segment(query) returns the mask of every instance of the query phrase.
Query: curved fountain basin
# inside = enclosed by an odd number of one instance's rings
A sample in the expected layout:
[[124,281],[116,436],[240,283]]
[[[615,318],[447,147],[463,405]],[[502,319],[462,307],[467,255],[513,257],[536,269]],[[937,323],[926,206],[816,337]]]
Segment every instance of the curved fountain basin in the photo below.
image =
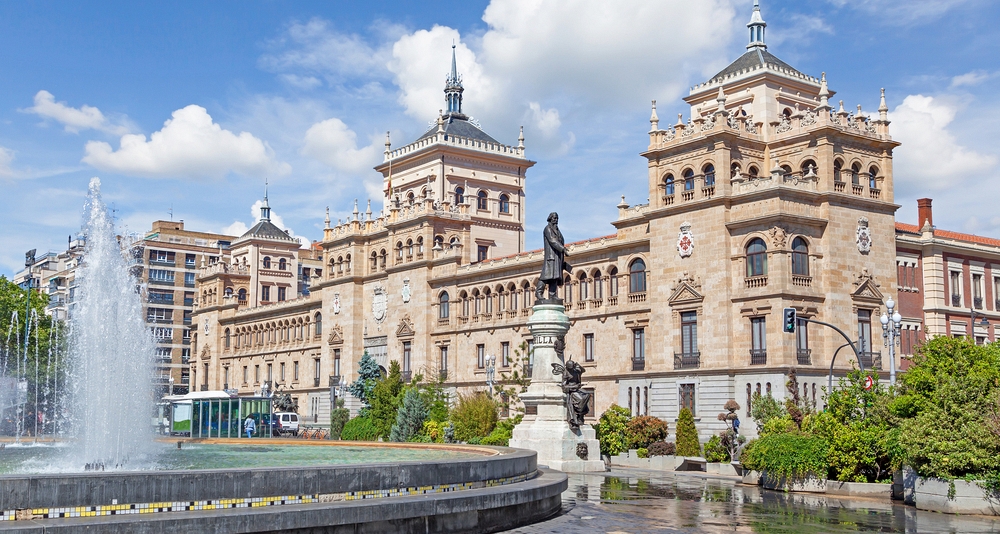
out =
[[[360,446],[368,450],[401,452],[405,449],[442,452],[446,458],[412,461],[389,461],[355,464],[211,469],[0,475],[0,511],[13,521],[0,521],[0,532],[8,528],[68,532],[86,526],[109,532],[126,532],[142,519],[144,532],[207,531],[220,532],[260,532],[354,525],[388,531],[410,530],[446,532],[456,530],[493,531],[543,519],[559,511],[566,478],[562,473],[538,471],[535,452],[501,447],[341,442],[305,442],[288,440],[283,446],[332,451]],[[88,510],[100,517],[79,517],[60,515],[67,510]],[[265,446],[272,447],[279,442],[270,441]]]

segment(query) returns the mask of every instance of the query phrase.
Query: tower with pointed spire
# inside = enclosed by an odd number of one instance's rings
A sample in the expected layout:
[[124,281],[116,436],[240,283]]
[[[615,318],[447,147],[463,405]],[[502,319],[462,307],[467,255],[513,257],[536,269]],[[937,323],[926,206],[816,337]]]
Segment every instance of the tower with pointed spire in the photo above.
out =
[[749,30],[750,38],[746,49],[753,49],[755,48],[766,49],[765,38],[765,33],[766,23],[762,18],[759,4],[759,0],[754,0],[754,6],[750,21],[747,25]]
[[462,112],[462,95],[464,91],[461,77],[458,73],[457,67],[456,50],[456,45],[452,44],[452,51],[451,71],[446,78],[446,82],[444,90],[448,116],[463,119],[467,118]]

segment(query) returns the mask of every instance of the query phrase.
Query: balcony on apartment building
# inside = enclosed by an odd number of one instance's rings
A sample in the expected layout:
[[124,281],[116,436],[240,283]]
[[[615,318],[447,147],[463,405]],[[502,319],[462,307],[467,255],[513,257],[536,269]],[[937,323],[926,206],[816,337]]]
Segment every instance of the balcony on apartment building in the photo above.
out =
[[700,367],[700,352],[680,353],[674,352],[674,369],[694,369]]

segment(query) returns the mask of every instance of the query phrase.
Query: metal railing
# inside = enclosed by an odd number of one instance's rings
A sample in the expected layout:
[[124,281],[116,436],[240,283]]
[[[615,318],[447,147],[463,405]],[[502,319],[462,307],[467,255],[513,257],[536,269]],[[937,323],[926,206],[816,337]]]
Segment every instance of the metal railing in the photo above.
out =
[[766,349],[750,349],[750,353],[751,365],[766,365],[767,361],[767,353]]
[[859,352],[859,356],[865,368],[870,369],[881,370],[882,366],[881,357],[881,352],[861,351],[863,352]]
[[974,307],[977,309],[983,309],[983,298],[981,297],[975,297],[973,300]]
[[645,369],[645,359],[632,359],[632,371],[641,371]]
[[700,352],[680,353],[674,352],[674,369],[691,369],[700,367]]
[[442,381],[446,381],[448,376],[448,370],[446,369],[443,369],[439,370],[439,379]]
[[956,294],[952,294],[954,295],[951,295],[951,305],[957,307],[961,305],[961,295]]
[[796,351],[797,361],[798,365],[811,365],[811,349],[805,348],[798,348]]

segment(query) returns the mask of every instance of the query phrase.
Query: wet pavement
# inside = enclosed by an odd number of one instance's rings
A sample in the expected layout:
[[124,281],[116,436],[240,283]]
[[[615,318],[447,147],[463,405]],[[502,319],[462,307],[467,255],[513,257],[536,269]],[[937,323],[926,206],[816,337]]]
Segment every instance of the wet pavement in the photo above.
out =
[[509,531],[520,534],[563,533],[722,533],[735,532],[758,533],[837,533],[872,532],[919,534],[930,533],[952,533],[961,534],[1000,533],[1000,518],[962,516],[920,511],[911,506],[885,500],[777,492],[740,484],[735,478],[708,477],[702,474],[649,471],[634,469],[615,469],[607,473],[570,475],[568,489],[563,495],[563,513],[545,522]]

